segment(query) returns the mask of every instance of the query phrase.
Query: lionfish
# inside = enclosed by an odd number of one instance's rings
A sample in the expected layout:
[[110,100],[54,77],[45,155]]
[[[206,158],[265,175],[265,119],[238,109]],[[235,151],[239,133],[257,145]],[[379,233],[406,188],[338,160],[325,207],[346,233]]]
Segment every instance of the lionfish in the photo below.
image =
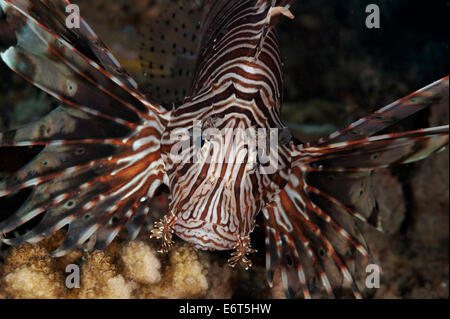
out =
[[[272,286],[275,273],[279,272],[286,296],[293,297],[301,293],[308,299],[315,284],[319,284],[333,297],[336,282],[330,278],[332,272],[340,274],[342,281],[351,288],[355,297],[361,296],[348,264],[348,252],[356,252],[370,260],[371,255],[355,224],[355,220],[378,225],[342,200],[346,187],[329,189],[330,180],[346,174],[366,176],[376,169],[418,161],[445,147],[449,141],[449,125],[404,132],[376,135],[380,131],[414,113],[439,101],[448,96],[448,76],[357,121],[345,128],[315,142],[303,143],[291,136],[280,118],[283,87],[282,66],[278,42],[274,27],[282,16],[293,18],[290,8],[295,0],[205,0],[201,24],[197,28],[197,52],[191,53],[171,42],[166,47],[187,60],[186,55],[195,55],[188,97],[170,107],[164,107],[143,91],[81,17],[79,28],[69,28],[65,23],[65,9],[70,3],[64,0],[0,0],[3,13],[1,57],[8,67],[39,88],[59,100],[60,106],[38,121],[0,134],[0,147],[42,146],[42,150],[32,161],[0,181],[0,197],[8,196],[26,188],[31,189],[30,195],[17,211],[0,224],[0,234],[7,234],[38,216],[44,216],[33,229],[15,238],[3,237],[3,242],[12,245],[37,242],[67,226],[67,234],[61,246],[52,253],[54,257],[62,256],[94,239],[95,249],[105,249],[124,227],[132,240],[136,237],[149,211],[149,203],[163,184],[171,191],[168,215],[156,223],[151,236],[162,240],[162,251],[168,251],[175,235],[201,249],[216,250],[233,250],[229,264],[251,267],[249,254],[255,251],[249,243],[258,213],[263,215],[265,234],[267,282]],[[255,152],[252,145],[261,139],[273,150],[267,161],[259,149]],[[228,135],[255,128],[252,136]],[[229,134],[205,134],[212,129]],[[276,169],[267,171],[268,162]]]

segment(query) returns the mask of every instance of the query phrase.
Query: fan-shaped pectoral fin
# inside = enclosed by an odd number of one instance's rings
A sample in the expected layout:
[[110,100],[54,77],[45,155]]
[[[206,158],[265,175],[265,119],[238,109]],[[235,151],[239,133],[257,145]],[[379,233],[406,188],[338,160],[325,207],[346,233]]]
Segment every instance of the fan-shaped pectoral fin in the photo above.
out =
[[359,298],[360,294],[351,274],[347,264],[353,260],[347,260],[347,252],[355,250],[365,257],[370,257],[366,247],[358,241],[356,232],[349,225],[346,221],[346,217],[353,218],[357,214],[330,196],[317,199],[311,195],[313,188],[308,184],[304,174],[299,167],[294,166],[290,173],[291,178],[282,191],[263,210],[266,234],[266,258],[267,280],[272,287],[275,273],[279,271],[286,297],[295,298],[301,290],[305,298],[310,298],[312,293],[321,285],[330,297],[334,297],[336,287],[349,286],[352,290],[355,297]]

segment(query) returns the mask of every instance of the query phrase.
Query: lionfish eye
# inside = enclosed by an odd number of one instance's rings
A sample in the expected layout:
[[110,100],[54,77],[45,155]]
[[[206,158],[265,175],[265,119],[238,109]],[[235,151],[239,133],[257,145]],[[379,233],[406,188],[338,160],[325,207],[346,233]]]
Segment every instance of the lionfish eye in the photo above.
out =
[[260,167],[261,164],[258,151],[254,152],[256,153],[255,156],[250,156],[248,161],[247,164],[247,172],[250,173],[254,173],[258,167]]
[[256,155],[256,165],[259,166],[261,165],[260,156],[259,150]]
[[200,147],[202,148],[207,140],[208,142],[209,140],[203,133],[200,135]]

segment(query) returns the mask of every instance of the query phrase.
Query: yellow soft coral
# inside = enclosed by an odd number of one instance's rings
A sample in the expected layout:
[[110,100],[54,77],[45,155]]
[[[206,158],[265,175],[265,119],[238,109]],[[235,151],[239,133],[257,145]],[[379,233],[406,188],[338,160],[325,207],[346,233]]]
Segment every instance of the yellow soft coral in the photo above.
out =
[[63,279],[60,273],[56,271],[54,260],[48,255],[48,251],[41,246],[35,245],[25,244],[13,250],[11,255],[7,259],[4,268],[4,275],[1,281],[1,286],[4,286],[4,293],[5,297],[23,298],[62,298],[65,293],[65,288],[63,284]]
[[209,263],[205,258],[201,258],[201,254],[191,247],[185,244],[177,244],[169,252],[168,264],[166,266],[162,277],[162,281],[155,285],[144,285],[138,292],[137,297],[142,298],[197,298],[205,296],[209,286],[207,276],[207,270]]
[[[10,253],[0,271],[0,298],[163,298],[228,298],[232,295],[235,273],[228,266],[213,262],[210,253],[198,251],[186,243],[175,244],[168,255],[159,255],[149,241],[134,241],[127,243],[116,240],[104,251],[83,252],[79,249],[62,258],[50,258],[50,252],[60,245],[64,237],[64,233],[59,233],[38,244],[27,244],[12,248]],[[74,264],[79,267],[80,281],[80,287],[68,289],[65,284],[66,278],[70,273],[66,273],[66,267],[70,264]]]
[[131,242],[123,247],[120,252],[120,256],[123,267],[123,272],[126,277],[133,281],[144,284],[153,284],[159,282],[161,279],[161,264],[156,254],[155,250],[148,245],[142,242]]
[[81,285],[80,289],[72,289],[78,298],[104,298],[108,299],[112,298],[116,299],[131,298],[132,296],[133,285],[127,282],[122,275],[118,274],[116,265],[114,265],[112,257],[106,253],[101,251],[95,251],[86,255],[86,260],[81,267]]

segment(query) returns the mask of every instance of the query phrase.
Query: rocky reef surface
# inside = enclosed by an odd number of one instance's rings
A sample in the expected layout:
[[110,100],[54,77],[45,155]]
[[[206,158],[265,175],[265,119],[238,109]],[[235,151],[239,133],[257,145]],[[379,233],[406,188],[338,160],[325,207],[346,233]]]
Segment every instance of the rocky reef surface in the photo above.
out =
[[[106,298],[110,299],[149,298],[230,298],[233,291],[232,287],[237,275],[226,265],[220,264],[211,257],[208,253],[200,252],[186,244],[180,243],[174,246],[168,255],[163,257],[158,255],[152,244],[147,241],[134,241],[126,243],[115,242],[109,246],[107,250],[84,253],[80,251],[75,251],[67,256],[57,259],[51,258],[49,252],[62,242],[63,233],[59,233],[35,245],[26,244],[11,250],[7,255],[0,274],[0,298]],[[65,283],[71,280],[71,268],[66,268],[69,265],[78,267],[81,281],[79,287]]]

